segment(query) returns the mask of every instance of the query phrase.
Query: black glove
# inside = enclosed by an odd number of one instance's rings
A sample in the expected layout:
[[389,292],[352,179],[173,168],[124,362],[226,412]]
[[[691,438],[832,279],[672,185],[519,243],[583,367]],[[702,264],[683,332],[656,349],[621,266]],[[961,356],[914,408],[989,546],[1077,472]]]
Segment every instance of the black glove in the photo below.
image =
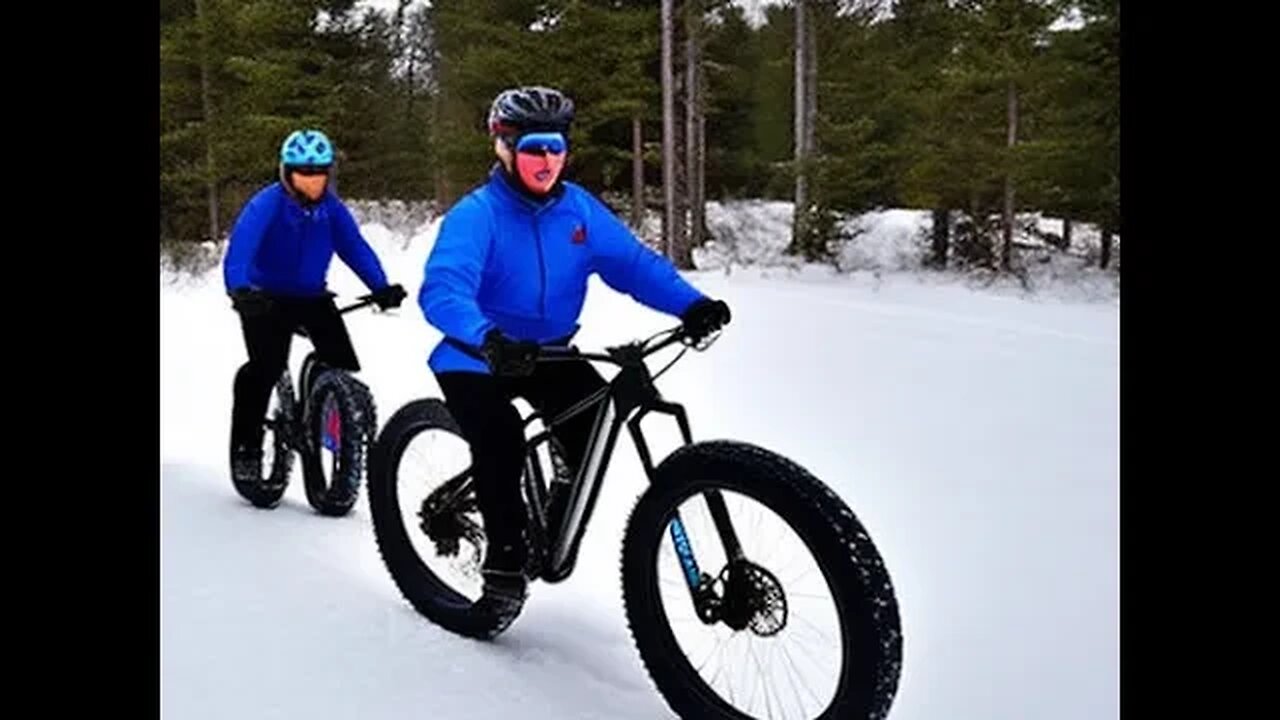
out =
[[696,343],[729,322],[731,315],[728,305],[722,301],[703,298],[691,304],[681,315],[687,336]]
[[274,302],[268,294],[258,288],[237,288],[229,293],[235,310],[245,317],[259,317],[268,313],[274,308]]
[[394,283],[371,293],[365,297],[374,301],[381,310],[398,307],[407,296],[406,292],[402,286]]
[[507,376],[526,376],[532,374],[540,348],[538,344],[533,342],[512,340],[495,327],[486,334],[481,351],[494,375]]

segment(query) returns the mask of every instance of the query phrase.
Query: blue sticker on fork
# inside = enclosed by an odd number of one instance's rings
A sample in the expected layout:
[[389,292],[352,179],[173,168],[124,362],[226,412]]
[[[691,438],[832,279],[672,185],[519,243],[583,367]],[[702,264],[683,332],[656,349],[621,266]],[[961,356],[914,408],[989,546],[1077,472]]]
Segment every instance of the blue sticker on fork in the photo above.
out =
[[686,575],[686,581],[691,589],[695,589],[700,585],[701,576],[692,552],[691,546],[684,529],[682,522],[678,516],[671,521],[671,533],[676,552]]

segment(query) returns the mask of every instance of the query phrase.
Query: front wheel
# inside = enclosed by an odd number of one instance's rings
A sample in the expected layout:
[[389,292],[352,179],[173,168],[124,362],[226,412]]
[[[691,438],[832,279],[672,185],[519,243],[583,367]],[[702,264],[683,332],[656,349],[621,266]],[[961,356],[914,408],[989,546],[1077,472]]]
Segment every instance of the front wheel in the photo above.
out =
[[303,427],[306,436],[302,444],[303,470],[307,500],[314,509],[324,515],[341,516],[349,512],[357,500],[365,468],[366,452],[376,429],[375,403],[367,386],[345,372],[327,369],[319,371],[319,375],[311,385]]
[[[800,718],[880,720],[886,717],[898,687],[902,648],[898,606],[886,567],[865,529],[844,502],[803,468],[773,453],[742,443],[720,441],[695,444],[676,451],[657,468],[654,482],[639,499],[627,523],[622,550],[622,582],[627,617],[641,659],[670,708],[683,718]],[[742,553],[726,553],[714,507],[725,508]]]

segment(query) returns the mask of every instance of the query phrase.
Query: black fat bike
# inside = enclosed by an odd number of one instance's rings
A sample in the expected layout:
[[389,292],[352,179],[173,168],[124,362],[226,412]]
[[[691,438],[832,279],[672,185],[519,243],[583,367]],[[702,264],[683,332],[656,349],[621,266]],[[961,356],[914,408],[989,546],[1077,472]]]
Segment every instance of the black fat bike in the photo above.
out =
[[[299,371],[296,393],[288,366],[276,382],[264,421],[269,437],[263,463],[265,475],[256,482],[233,482],[238,493],[258,508],[277,507],[288,486],[295,453],[301,458],[307,501],[318,513],[330,516],[342,516],[348,513],[357,501],[366,465],[367,450],[377,431],[376,407],[369,388],[345,370],[327,366],[311,350],[304,358]],[[343,314],[372,305],[372,297],[366,296],[338,311]],[[295,325],[294,334],[301,338],[309,338],[305,328]]]
[[[855,513],[826,485],[791,460],[758,446],[730,440],[693,442],[684,407],[663,399],[653,382],[685,353],[654,375],[645,362],[650,355],[677,342],[692,346],[680,326],[643,340],[589,354],[572,347],[542,348],[538,362],[581,360],[615,364],[620,370],[604,389],[550,419],[534,411],[525,416],[526,458],[522,487],[528,514],[530,557],[526,572],[532,579],[557,584],[571,575],[616,442],[625,424],[650,482],[627,518],[621,552],[622,599],[635,646],[655,686],[675,713],[684,718],[850,718],[880,720],[887,716],[898,687],[903,644],[897,601],[884,561]],[[368,493],[377,546],[398,590],[419,613],[440,626],[463,636],[490,640],[506,630],[523,607],[521,602],[505,615],[472,611],[482,589],[479,570],[486,539],[472,486],[470,451],[443,400],[425,397],[404,405],[388,420],[371,449]],[[581,468],[568,468],[551,429],[582,412],[594,412],[594,427]],[[655,466],[640,421],[652,412],[675,417],[685,443]]]

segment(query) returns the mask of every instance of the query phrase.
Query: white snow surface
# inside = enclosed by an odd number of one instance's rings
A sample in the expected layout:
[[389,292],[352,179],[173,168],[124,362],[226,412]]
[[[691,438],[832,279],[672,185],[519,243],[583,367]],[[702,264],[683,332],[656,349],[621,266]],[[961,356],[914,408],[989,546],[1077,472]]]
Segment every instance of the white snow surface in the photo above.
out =
[[[707,353],[690,353],[658,382],[663,395],[686,405],[696,439],[731,438],[753,442],[790,457],[830,485],[856,512],[886,560],[900,603],[905,640],[902,682],[891,720],[1100,720],[1119,717],[1119,302],[971,287],[939,276],[847,274],[807,267],[687,272],[694,285],[731,305],[734,320]],[[174,275],[161,267],[161,713],[165,718],[337,718],[660,718],[672,716],[645,674],[627,630],[620,594],[618,553],[626,516],[646,482],[630,440],[621,440],[573,578],[558,585],[536,584],[526,610],[507,634],[490,644],[459,638],[431,625],[400,598],[376,551],[365,498],[346,518],[322,518],[307,507],[297,467],[284,503],[273,511],[258,511],[236,497],[226,472],[232,376],[246,357],[238,323],[223,292],[219,267],[194,278]],[[404,233],[373,222],[363,227],[393,281],[404,283],[410,298],[395,314],[355,312],[347,320],[383,422],[409,399],[440,394],[424,360],[437,335],[414,304],[438,220]],[[648,336],[675,323],[593,280],[578,345],[596,347]],[[366,290],[336,258],[329,283],[344,301]],[[658,457],[675,447],[677,431],[660,420],[644,423]],[[879,217],[882,236],[902,236],[910,214]],[[295,371],[308,346],[295,341],[290,365]],[[761,202],[759,216],[791,212]],[[712,223],[748,222],[712,212]]]

